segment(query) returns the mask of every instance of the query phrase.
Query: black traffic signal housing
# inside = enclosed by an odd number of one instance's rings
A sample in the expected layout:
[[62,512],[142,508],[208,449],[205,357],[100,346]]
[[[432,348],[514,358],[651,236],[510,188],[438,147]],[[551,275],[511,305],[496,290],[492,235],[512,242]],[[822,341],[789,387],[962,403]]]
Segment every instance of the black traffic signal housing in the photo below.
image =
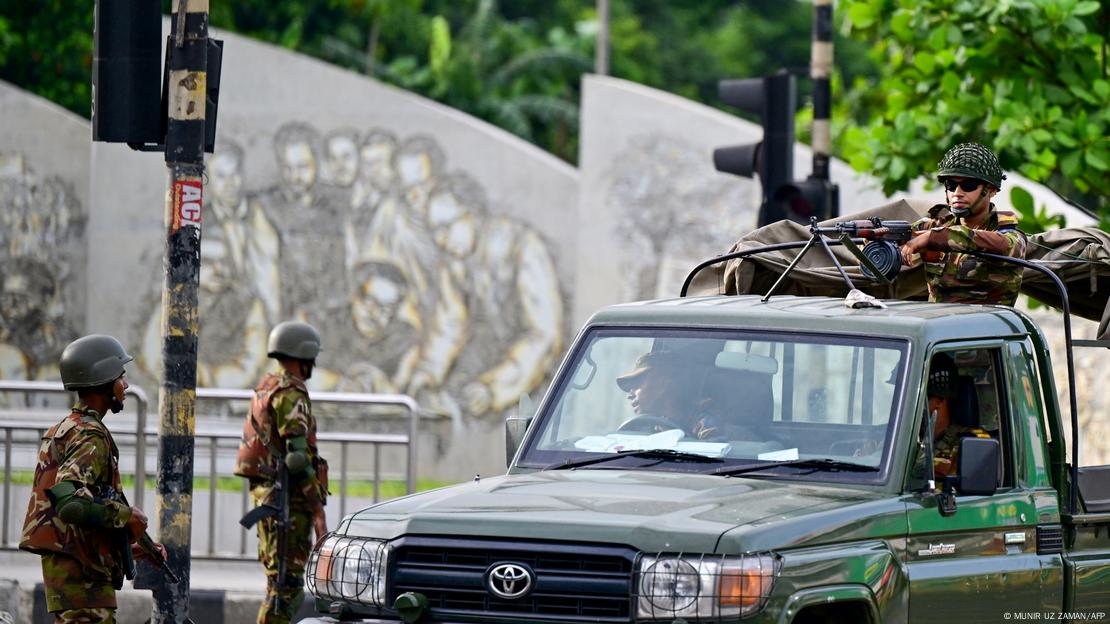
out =
[[762,198],[759,226],[775,220],[772,214],[767,214],[776,190],[793,180],[793,152],[795,139],[796,81],[792,74],[783,71],[771,76],[759,78],[720,81],[718,87],[720,97],[725,103],[760,116],[763,127],[763,139],[760,143],[719,148],[714,151],[714,163],[717,170],[746,177],[758,174],[762,188]]
[[[94,141],[127,143],[134,149],[145,151],[163,151],[167,128],[168,107],[169,57],[161,57],[162,23],[161,3],[144,0],[95,0],[92,123]],[[204,151],[210,153],[214,150],[222,61],[223,41],[209,38],[207,54],[205,141]],[[167,40],[167,51],[172,43]]]
[[136,143],[161,143],[164,136],[162,129],[160,80],[162,67],[161,53],[162,3],[145,0],[96,0],[95,5],[92,80],[92,128],[94,141]]
[[718,148],[714,152],[714,165],[718,171],[748,177],[758,174],[761,182],[762,194],[758,220],[759,226],[786,219],[808,224],[812,215],[821,220],[838,215],[838,189],[827,180],[812,177],[800,182],[793,182],[794,169],[795,115],[797,106],[796,78],[785,70],[773,75],[759,78],[720,81],[718,86],[721,99],[728,104],[760,116],[763,128],[763,140],[759,143]]

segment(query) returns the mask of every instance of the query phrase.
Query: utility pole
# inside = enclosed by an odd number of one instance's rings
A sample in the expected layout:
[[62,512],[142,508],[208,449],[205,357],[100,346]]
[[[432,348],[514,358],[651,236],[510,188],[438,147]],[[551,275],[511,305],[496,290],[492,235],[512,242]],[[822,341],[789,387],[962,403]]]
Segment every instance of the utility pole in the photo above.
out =
[[197,352],[198,303],[204,152],[213,152],[222,60],[222,42],[208,37],[208,0],[172,0],[173,15],[164,64],[159,62],[162,17],[160,3],[130,0],[95,0],[92,127],[94,141],[124,143],[136,151],[163,152],[168,171],[168,186],[164,208],[165,235],[162,306],[162,383],[159,394],[160,423],[156,513],[159,519],[159,539],[167,550],[167,565],[181,581],[169,584],[161,573],[146,563],[139,564],[133,587],[154,590],[154,608],[150,622],[179,624],[188,621]]
[[173,0],[173,16],[167,48],[167,121],[165,141],[165,159],[168,171],[168,186],[164,211],[165,245],[163,262],[164,284],[162,299],[162,384],[159,395],[160,430],[157,492],[160,538],[167,551],[171,567],[182,582],[170,585],[163,577],[155,581],[152,624],[185,622],[188,615],[195,417],[201,218],[206,122],[209,0]]
[[597,0],[598,31],[596,39],[595,62],[595,73],[599,75],[608,75],[610,71],[610,4],[609,0]]
[[829,180],[829,163],[831,148],[830,120],[831,116],[831,91],[830,78],[833,64],[832,17],[832,0],[814,0],[814,16],[810,71],[813,87],[814,116],[812,130],[813,179]]

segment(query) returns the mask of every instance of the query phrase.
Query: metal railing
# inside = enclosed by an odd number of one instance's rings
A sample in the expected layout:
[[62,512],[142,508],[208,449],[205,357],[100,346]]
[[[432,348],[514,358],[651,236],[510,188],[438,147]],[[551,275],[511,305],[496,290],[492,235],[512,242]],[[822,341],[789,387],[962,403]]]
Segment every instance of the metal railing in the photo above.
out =
[[[392,406],[404,408],[408,415],[407,432],[398,434],[336,432],[318,433],[319,444],[335,444],[339,446],[339,509],[341,517],[346,514],[348,497],[350,445],[373,448],[373,502],[380,500],[382,479],[381,458],[383,447],[404,447],[406,458],[405,476],[406,494],[415,490],[416,440],[421,409],[414,399],[406,395],[355,393],[312,392],[313,404],[325,403],[370,406]],[[241,528],[238,553],[218,553],[216,549],[217,485],[220,474],[217,463],[221,451],[230,451],[232,445],[219,446],[221,441],[233,441],[236,450],[241,435],[237,432],[197,431],[195,435],[197,449],[208,447],[208,492],[207,543],[204,552],[194,551],[193,555],[208,558],[254,558],[253,554],[247,557],[247,532]],[[12,450],[15,443],[14,432],[34,432],[33,450],[37,454],[38,440],[51,425],[40,421],[0,420],[4,443],[2,526],[0,526],[0,550],[13,549],[15,545],[10,540]],[[113,432],[116,436],[135,437],[135,478],[134,505],[141,507],[144,499],[147,436],[157,437],[159,431],[146,427],[149,404],[146,393],[139,386],[131,386],[126,393],[136,399],[136,420],[134,430]],[[26,394],[68,394],[58,382],[32,382],[0,380],[0,392],[14,392]],[[251,390],[201,388],[196,391],[198,400],[248,401],[255,395]],[[241,512],[246,513],[249,503],[249,487],[243,479],[240,501]]]

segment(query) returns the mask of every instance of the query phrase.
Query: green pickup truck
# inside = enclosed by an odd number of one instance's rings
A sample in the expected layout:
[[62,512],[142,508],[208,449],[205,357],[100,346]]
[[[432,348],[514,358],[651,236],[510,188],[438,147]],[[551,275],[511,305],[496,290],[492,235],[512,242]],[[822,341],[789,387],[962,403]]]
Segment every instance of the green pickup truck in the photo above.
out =
[[[1110,607],[1110,467],[1074,468],[1066,457],[1065,431],[1045,339],[1030,317],[1010,307],[884,301],[885,307],[853,308],[837,297],[749,296],[694,297],[616,305],[597,312],[580,332],[534,417],[509,419],[506,428],[510,459],[508,474],[380,503],[348,516],[313,552],[305,575],[322,622],[930,622],[1105,619]],[[927,381],[936,354],[956,364],[948,425],[964,432],[951,472],[941,480],[934,471],[937,412],[928,410]]]

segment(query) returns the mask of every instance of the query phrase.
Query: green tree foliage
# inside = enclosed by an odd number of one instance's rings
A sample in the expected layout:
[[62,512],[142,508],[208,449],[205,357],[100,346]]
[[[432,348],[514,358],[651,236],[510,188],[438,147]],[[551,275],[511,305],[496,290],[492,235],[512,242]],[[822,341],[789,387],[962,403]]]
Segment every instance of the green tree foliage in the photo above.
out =
[[0,79],[10,82],[50,100],[82,116],[89,117],[91,109],[91,87],[93,2],[79,1],[60,3],[27,2],[20,0],[0,0]]
[[[910,180],[933,171],[943,150],[955,143],[974,140],[994,147],[1003,165],[1105,213],[1110,209],[1110,142],[1106,136],[1110,119],[1110,82],[1107,77],[1107,45],[1110,3],[1087,0],[996,0],[989,3],[971,0],[854,0],[842,3],[853,35],[873,41],[872,58],[880,70],[877,78],[858,78],[838,108],[838,148],[857,168],[879,176],[886,192],[907,188]],[[1020,203],[1032,212],[1031,199]]]

